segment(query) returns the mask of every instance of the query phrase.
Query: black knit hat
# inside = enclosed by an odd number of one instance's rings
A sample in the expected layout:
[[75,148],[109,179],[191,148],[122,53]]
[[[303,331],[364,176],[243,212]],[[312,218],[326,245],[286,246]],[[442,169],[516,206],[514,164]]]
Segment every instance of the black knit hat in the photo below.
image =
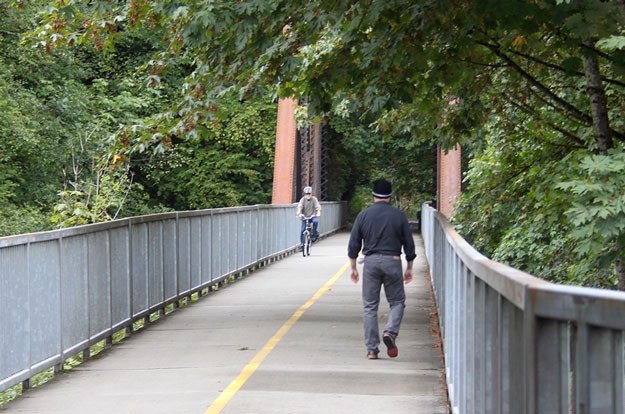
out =
[[392,194],[392,187],[390,182],[386,180],[382,179],[377,179],[373,184],[372,195],[377,198],[390,198]]

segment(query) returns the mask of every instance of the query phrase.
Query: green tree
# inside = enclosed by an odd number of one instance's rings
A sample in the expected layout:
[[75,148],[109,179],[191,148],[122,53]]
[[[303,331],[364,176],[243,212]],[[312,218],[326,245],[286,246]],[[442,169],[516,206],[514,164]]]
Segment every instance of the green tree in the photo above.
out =
[[149,153],[137,156],[132,163],[138,181],[154,199],[162,200],[168,205],[178,210],[270,203],[271,199],[275,137],[275,123],[277,107],[270,99],[257,99],[241,102],[235,95],[231,94],[222,100],[219,108],[215,108],[217,116],[209,123],[198,124],[195,138],[188,140],[176,140],[171,149],[166,153],[153,155]]
[[[136,68],[152,51],[150,47],[152,32],[137,32],[119,39],[119,49],[105,56],[89,48],[56,49],[46,52],[20,43],[20,33],[32,27],[34,9],[29,4],[18,12],[8,7],[7,1],[0,1],[0,109],[3,115],[0,119],[0,134],[3,144],[0,153],[0,235],[46,230],[51,227],[50,215],[58,225],[71,225],[108,219],[120,214],[120,201],[131,202],[136,210],[145,211],[136,201],[144,199],[140,186],[134,185],[135,191],[127,195],[127,184],[133,184],[129,169],[110,168],[109,141],[121,124],[136,123],[169,105],[168,89],[162,85],[149,89],[145,88],[143,80],[136,75]],[[171,69],[172,89],[178,89],[181,84],[175,83],[178,67]]]
[[[492,238],[491,252],[503,241],[519,259],[532,239],[550,247],[540,251],[555,260],[562,236],[553,235],[537,224],[534,230],[541,238],[522,237],[516,229],[519,219],[507,212],[507,200],[518,200],[527,216],[557,215],[554,227],[576,238],[575,228],[583,224],[562,213],[584,200],[584,193],[573,188],[589,178],[570,178],[564,163],[573,152],[607,156],[625,140],[622,115],[625,60],[623,51],[624,7],[621,1],[587,0],[527,0],[464,2],[437,0],[407,3],[401,0],[332,2],[325,0],[297,1],[263,0],[226,1],[135,1],[47,2],[39,29],[32,32],[31,39],[46,47],[87,41],[108,51],[122,34],[134,28],[152,28],[164,35],[157,65],[151,65],[156,74],[179,56],[192,57],[190,71],[179,106],[179,119],[162,132],[182,137],[194,133],[199,121],[215,116],[211,108],[224,92],[235,89],[244,97],[273,87],[279,96],[308,97],[307,113],[313,121],[356,114],[385,138],[395,139],[409,133],[414,139],[448,148],[459,143],[476,158],[468,178],[476,180],[488,211],[499,212],[494,233],[477,236]],[[620,281],[625,280],[622,266],[613,262],[600,270],[613,269]],[[521,163],[512,159],[518,146],[514,138],[525,144]],[[500,177],[489,173],[491,166],[501,167]],[[604,180],[601,193],[609,193],[610,183]],[[623,256],[617,237],[612,247]],[[574,183],[564,189],[556,186],[561,181]],[[536,170],[525,162],[533,160],[539,164]],[[507,190],[491,187],[510,184]],[[490,182],[479,175],[491,176]]]
[[371,184],[373,180],[382,177],[392,181],[394,190],[394,203],[411,217],[415,216],[422,203],[433,199],[433,173],[435,165],[435,155],[430,144],[415,139],[408,134],[393,136],[385,136],[362,124],[358,117],[353,116],[347,119],[336,116],[330,121],[330,125],[339,133],[341,139],[331,143],[332,163],[329,168],[333,173],[329,180],[332,186],[338,186],[342,192],[333,198],[351,200],[350,218],[354,218],[356,214],[371,202]]

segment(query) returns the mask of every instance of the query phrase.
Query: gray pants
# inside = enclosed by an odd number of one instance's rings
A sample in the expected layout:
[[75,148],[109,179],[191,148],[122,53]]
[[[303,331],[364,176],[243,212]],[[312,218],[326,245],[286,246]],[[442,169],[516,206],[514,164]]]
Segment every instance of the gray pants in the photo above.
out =
[[362,281],[363,285],[364,325],[365,344],[369,353],[378,353],[380,340],[378,321],[378,309],[380,301],[381,286],[384,286],[385,295],[390,307],[389,315],[384,332],[388,332],[396,336],[398,335],[405,308],[405,294],[401,259],[397,256],[379,255],[375,254],[365,257]]

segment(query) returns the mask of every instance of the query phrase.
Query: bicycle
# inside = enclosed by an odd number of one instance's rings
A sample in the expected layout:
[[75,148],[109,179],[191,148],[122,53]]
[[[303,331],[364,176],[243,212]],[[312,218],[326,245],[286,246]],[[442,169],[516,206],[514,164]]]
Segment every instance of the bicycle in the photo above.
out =
[[312,242],[313,225],[312,220],[312,216],[310,217],[304,217],[301,219],[306,221],[306,225],[305,229],[302,234],[303,234],[302,241],[302,253],[304,257],[309,256],[310,254]]

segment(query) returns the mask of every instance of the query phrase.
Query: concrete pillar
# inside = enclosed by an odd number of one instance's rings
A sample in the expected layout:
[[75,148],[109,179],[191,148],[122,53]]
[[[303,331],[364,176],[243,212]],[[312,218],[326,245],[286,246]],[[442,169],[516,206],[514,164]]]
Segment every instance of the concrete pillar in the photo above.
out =
[[272,204],[289,204],[295,202],[295,167],[296,123],[294,117],[294,111],[297,104],[297,99],[279,99],[278,106],[275,152],[273,184],[272,195]]
[[446,152],[439,148],[437,159],[437,209],[448,218],[452,216],[454,205],[461,193],[461,182],[462,178],[461,163],[461,149],[459,145],[454,148]]

